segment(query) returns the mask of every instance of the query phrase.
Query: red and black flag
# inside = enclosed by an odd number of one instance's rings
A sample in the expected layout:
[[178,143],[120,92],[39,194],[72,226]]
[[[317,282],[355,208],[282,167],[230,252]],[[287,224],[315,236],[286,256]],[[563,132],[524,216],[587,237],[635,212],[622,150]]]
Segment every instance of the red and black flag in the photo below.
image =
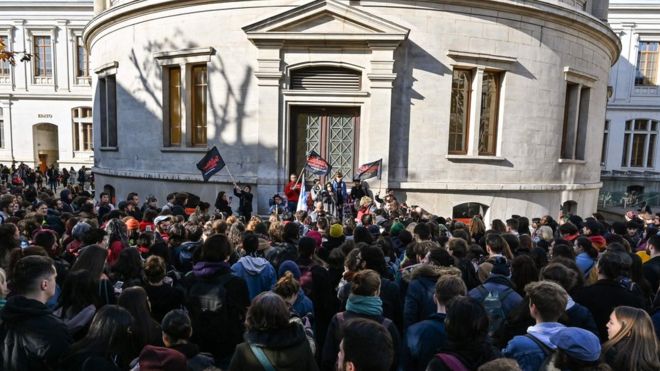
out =
[[358,169],[356,180],[364,180],[375,177],[381,180],[382,166],[382,159],[361,165]]
[[196,166],[202,173],[205,183],[209,180],[211,176],[218,172],[225,167],[225,163],[218,150],[215,146],[209,150],[203,158],[198,162]]
[[314,151],[312,151],[308,154],[305,169],[316,175],[323,176],[328,176],[332,170],[332,166],[324,159],[320,155]]

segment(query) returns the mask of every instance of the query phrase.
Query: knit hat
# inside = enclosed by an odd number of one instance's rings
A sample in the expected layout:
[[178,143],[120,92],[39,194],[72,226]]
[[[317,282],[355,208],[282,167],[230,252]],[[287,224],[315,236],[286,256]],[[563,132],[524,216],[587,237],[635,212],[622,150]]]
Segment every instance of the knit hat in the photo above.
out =
[[296,280],[300,280],[301,272],[298,266],[295,262],[290,260],[285,260],[287,261],[282,262],[278,270],[278,277],[282,277],[287,271],[290,271],[293,275]]
[[91,228],[91,227],[92,226],[87,223],[83,222],[79,222],[73,227],[72,232],[72,236],[76,239],[81,239],[84,234],[88,232]]
[[187,358],[181,353],[172,349],[147,345],[140,354],[139,359],[139,367],[141,371],[174,371],[185,370],[187,367]]
[[343,227],[339,224],[333,224],[330,228],[329,233],[330,237],[335,238],[339,238],[343,236]]
[[396,223],[393,223],[390,229],[390,234],[394,236],[396,236],[402,231],[406,228],[405,227],[402,223],[398,222],[394,222]]
[[560,330],[550,337],[550,342],[563,351],[571,357],[586,362],[593,362],[599,359],[601,352],[601,348],[599,338],[589,331],[575,327],[567,327]]
[[510,276],[510,267],[509,263],[506,258],[500,256],[487,260],[494,266],[491,271],[491,275],[495,275]]
[[322,242],[322,237],[320,233],[318,231],[314,230],[310,230],[306,233],[306,237],[309,237],[315,240],[316,244],[317,249],[318,248],[321,246]]
[[126,226],[128,230],[135,230],[139,229],[139,223],[136,219],[132,218],[129,218],[129,219],[125,221]]

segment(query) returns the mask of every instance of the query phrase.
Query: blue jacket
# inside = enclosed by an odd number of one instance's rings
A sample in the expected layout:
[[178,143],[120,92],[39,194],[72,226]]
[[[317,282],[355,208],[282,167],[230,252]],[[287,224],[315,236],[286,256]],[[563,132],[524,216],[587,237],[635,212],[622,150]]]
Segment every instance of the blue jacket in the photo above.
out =
[[592,258],[587,254],[587,253],[583,252],[576,256],[576,264],[583,275],[584,277],[588,276],[591,270],[595,265],[596,261]]
[[447,315],[439,313],[434,313],[426,320],[414,324],[407,329],[403,340],[403,346],[401,364],[402,370],[415,370],[424,371],[434,356],[445,344],[447,340],[444,321]]
[[[513,289],[513,286],[511,282],[507,277],[500,275],[491,275],[483,284],[469,291],[467,295],[480,302],[483,302],[489,292],[497,292],[500,298],[503,298],[503,293],[509,289]],[[516,307],[523,299],[516,291],[509,293],[502,302],[502,308],[505,315],[508,315],[512,309]],[[483,287],[485,290],[479,288]]]
[[569,302],[566,310],[566,314],[569,320],[568,326],[573,327],[578,327],[589,331],[593,333],[598,337],[598,328],[596,325],[594,318],[589,309],[575,302],[569,296]]
[[436,283],[440,277],[447,274],[461,277],[461,272],[457,268],[451,267],[444,267],[427,264],[419,264],[412,270],[410,282],[405,293],[404,310],[404,329],[416,323],[424,320],[436,312],[437,307],[433,299]]
[[276,274],[272,265],[265,259],[261,257],[244,256],[236,263],[231,268],[232,272],[246,281],[248,288],[250,301],[260,293],[266,291],[270,291],[276,282]]
[[346,203],[348,200],[348,196],[346,184],[343,180],[341,182],[337,182],[337,181],[333,179],[332,183],[332,187],[335,193],[341,197],[343,203]]
[[[538,371],[547,356],[543,349],[533,340],[525,336],[515,336],[507,345],[505,349],[502,350],[502,356],[515,359],[523,371]],[[552,350],[556,350],[556,346],[549,341],[550,337],[566,326],[556,322],[546,322],[535,325],[529,328],[527,333],[533,336]]]
[[303,317],[309,314],[314,314],[314,307],[312,302],[309,297],[306,296],[302,288],[301,288],[298,293],[297,299],[292,306],[294,312],[301,317]]

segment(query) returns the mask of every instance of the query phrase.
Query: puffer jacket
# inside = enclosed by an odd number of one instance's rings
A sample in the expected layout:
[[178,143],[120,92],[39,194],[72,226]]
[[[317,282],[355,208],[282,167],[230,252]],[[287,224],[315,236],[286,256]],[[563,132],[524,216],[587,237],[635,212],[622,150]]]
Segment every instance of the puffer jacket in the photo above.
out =
[[461,277],[461,271],[454,267],[445,267],[428,264],[419,264],[411,271],[411,279],[406,292],[404,306],[404,328],[426,319],[432,314],[436,312],[436,305],[433,300],[433,296],[435,292],[435,286],[437,281],[441,276],[450,275]]
[[9,298],[0,316],[1,321],[0,328],[0,342],[1,346],[0,353],[1,369],[5,371],[34,371],[51,370],[52,366],[56,365],[59,357],[67,351],[72,343],[72,339],[65,324],[52,314],[44,303],[21,296],[14,296]]

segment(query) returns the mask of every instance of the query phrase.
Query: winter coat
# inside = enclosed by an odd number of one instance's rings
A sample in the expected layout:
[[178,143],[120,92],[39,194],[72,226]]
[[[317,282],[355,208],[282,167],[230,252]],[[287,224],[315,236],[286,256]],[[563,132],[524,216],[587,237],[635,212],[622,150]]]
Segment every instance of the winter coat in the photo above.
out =
[[461,271],[454,267],[444,267],[427,264],[419,264],[412,272],[412,277],[406,293],[403,312],[404,316],[404,329],[427,318],[436,312],[437,307],[433,299],[436,283],[441,276],[450,275],[461,277]]
[[444,321],[447,315],[439,313],[434,313],[425,320],[414,324],[408,327],[403,338],[403,346],[401,360],[401,368],[404,370],[417,371],[425,371],[428,364],[439,350],[447,341],[447,337]]
[[53,315],[49,309],[41,302],[21,296],[14,296],[9,298],[0,316],[1,321],[0,328],[0,351],[1,369],[7,371],[35,371],[50,370],[56,363],[59,357],[67,351],[72,343],[72,339],[65,324]]
[[195,344],[188,342],[184,343],[174,344],[168,348],[173,349],[181,353],[185,356],[187,360],[187,364],[189,371],[202,371],[207,369],[215,365],[212,355],[205,353],[200,353],[199,347]]
[[644,309],[644,303],[643,298],[624,288],[617,282],[612,280],[602,279],[592,285],[578,289],[572,297],[578,303],[586,307],[592,314],[598,328],[598,332],[601,342],[608,340],[608,335],[606,325],[614,308],[621,305],[630,306]]
[[[535,371],[539,370],[546,357],[544,349],[532,339],[526,336],[516,336],[510,341],[505,349],[502,350],[502,356],[515,359],[523,371]],[[527,334],[532,336],[538,341],[542,343],[547,347],[554,350],[556,346],[550,342],[550,337],[558,332],[566,326],[556,322],[545,322],[539,323],[531,327],[527,330]]]
[[[403,329],[403,302],[398,285],[394,282],[381,276],[380,297],[382,301],[383,312],[383,316],[393,321],[397,329]],[[351,285],[350,282],[341,287],[338,296],[341,302],[340,310],[343,310],[351,291]]]
[[[507,277],[499,275],[491,275],[483,284],[469,291],[467,295],[482,303],[490,292],[497,292],[500,298],[502,298],[508,289],[513,289],[513,285]],[[510,292],[502,301],[502,309],[505,315],[508,315],[512,309],[516,307],[523,299],[514,289],[514,292]]]
[[644,276],[651,286],[652,291],[650,292],[656,293],[660,284],[660,255],[652,258],[643,264],[643,270]]
[[278,330],[264,331],[250,330],[245,333],[245,342],[238,345],[229,366],[229,371],[256,371],[264,369],[250,347],[252,345],[261,348],[273,368],[279,371],[314,371],[319,369],[314,358],[313,354],[302,326],[297,323],[293,322],[286,327]]
[[151,306],[151,314],[153,319],[160,323],[166,314],[173,309],[180,309],[184,306],[185,300],[183,291],[164,283],[158,286],[152,285],[147,283],[143,285],[149,299]]
[[[250,304],[249,293],[245,280],[232,274],[229,265],[223,262],[199,262],[194,265],[193,270],[181,281],[186,294],[186,306],[191,315],[193,330],[192,341],[200,345],[202,351],[211,353],[217,361],[227,360],[233,353],[235,346],[242,341],[242,336],[244,329],[243,325],[247,308]],[[219,310],[226,314],[218,317],[225,317],[211,322],[207,321],[209,311],[204,311],[202,305],[209,307],[216,304],[221,298],[217,298],[216,291],[220,285],[224,288],[226,302],[222,303],[223,309]]]
[[261,257],[245,256],[239,259],[231,268],[234,275],[242,278],[246,281],[249,293],[249,297],[250,301],[260,293],[265,291],[269,291],[276,283],[276,273],[272,265],[265,259]]
[[239,206],[238,210],[240,215],[244,215],[251,214],[253,210],[252,203],[253,198],[253,194],[248,192],[240,191],[240,192],[234,189],[234,195],[239,198]]
[[[341,335],[343,327],[350,319],[359,318],[364,318],[373,320],[381,324],[385,324],[385,317],[381,316],[374,316],[348,311],[346,311],[341,314],[335,314],[329,325],[323,348],[321,359],[321,369],[325,371],[334,371],[341,340]],[[398,366],[398,357],[400,346],[400,337],[399,332],[393,322],[389,321],[386,328],[391,335],[395,352],[394,361],[391,369],[396,370]],[[343,317],[343,321],[339,318]]]

